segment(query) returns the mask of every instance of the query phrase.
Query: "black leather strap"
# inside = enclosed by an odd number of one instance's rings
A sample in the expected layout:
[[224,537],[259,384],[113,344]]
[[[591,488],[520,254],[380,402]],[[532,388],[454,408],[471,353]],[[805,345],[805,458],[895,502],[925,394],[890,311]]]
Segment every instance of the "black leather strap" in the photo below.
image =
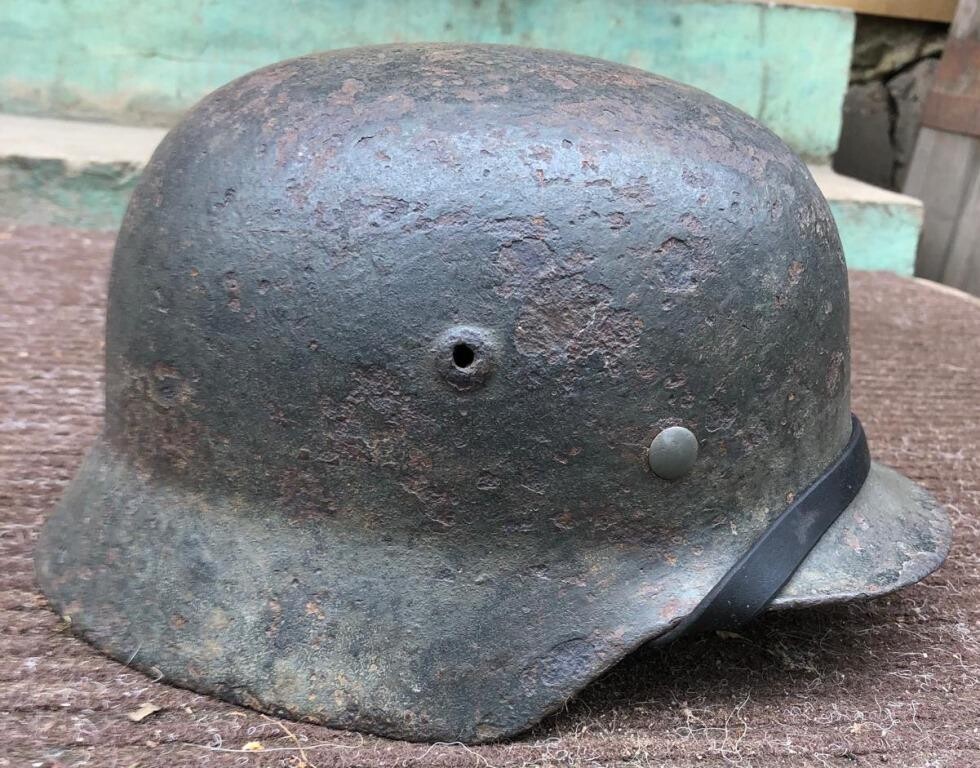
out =
[[852,415],[852,434],[847,446],[831,466],[796,498],[794,502],[773,522],[687,617],[655,642],[662,645],[683,635],[741,626],[757,616],[786,584],[814,546],[855,497],[866,480],[870,467],[870,455],[863,429],[857,417]]

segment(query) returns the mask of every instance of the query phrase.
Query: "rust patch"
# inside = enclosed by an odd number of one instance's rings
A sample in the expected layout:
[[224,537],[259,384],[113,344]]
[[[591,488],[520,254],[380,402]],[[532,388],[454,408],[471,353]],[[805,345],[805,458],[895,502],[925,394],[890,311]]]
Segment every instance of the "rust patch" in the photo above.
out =
[[558,72],[544,69],[540,72],[542,77],[557,87],[562,90],[568,91],[576,89],[579,85],[573,80]]
[[233,312],[240,312],[241,308],[241,286],[239,281],[235,272],[230,271],[225,274],[222,284],[227,296],[226,307]]
[[551,518],[553,525],[560,530],[572,530],[574,527],[574,517],[571,512],[567,510]]
[[805,266],[801,261],[795,260],[790,265],[788,270],[789,284],[794,285],[798,284],[805,270]]
[[325,486],[323,469],[315,466],[311,468],[299,467],[286,468],[280,472],[277,479],[279,492],[278,502],[295,517],[306,518],[317,516],[335,516],[340,508]]
[[609,213],[606,217],[607,224],[611,230],[616,231],[629,226],[630,221],[626,214],[620,211]]
[[597,653],[595,646],[584,638],[573,638],[557,644],[525,666],[520,678],[521,686],[527,696],[537,692],[540,687],[550,687],[567,686],[570,682],[582,679],[587,676],[596,663]]
[[516,323],[514,341],[517,351],[522,355],[542,358],[550,364],[577,363],[593,357],[602,362],[600,366],[614,373],[621,358],[638,343],[643,322],[628,310],[613,307],[609,290],[603,286],[587,282],[581,275],[559,275],[539,282],[537,291],[525,300]]
[[516,294],[522,294],[528,290],[528,282],[540,270],[556,260],[556,256],[551,246],[541,238],[528,238],[516,240],[505,245],[499,250],[494,264],[503,277],[502,283],[497,288],[497,293],[507,299]]
[[183,472],[202,461],[209,462],[211,454],[208,432],[194,416],[193,388],[184,375],[174,366],[165,362],[156,362],[146,372],[127,367],[122,372],[125,383],[120,395],[118,408],[123,429],[115,437],[134,459],[139,467],[146,469],[157,467]]
[[357,79],[349,78],[343,81],[340,88],[330,93],[326,98],[327,102],[334,106],[349,106],[354,104],[357,95],[363,91],[365,87],[364,83]]
[[323,620],[326,618],[326,614],[320,605],[316,602],[311,600],[305,604],[305,612],[307,616],[317,620]]
[[158,362],[153,364],[146,379],[148,393],[151,400],[158,405],[165,408],[171,408],[177,405],[187,405],[190,401],[192,394],[192,389],[176,367],[164,362]]
[[[662,242],[652,251],[641,252],[637,255],[649,263],[644,268],[644,274],[648,280],[659,285],[665,294],[687,295],[696,293],[701,290],[703,283],[717,272],[716,266],[712,262],[706,239],[692,234],[688,237],[670,236]],[[673,307],[665,305],[663,309],[668,310]]]
[[666,622],[670,622],[687,615],[693,608],[692,601],[688,599],[676,598],[671,598],[666,600],[659,610],[658,614],[661,619]]
[[405,493],[420,501],[424,516],[446,528],[454,523],[451,497],[430,477],[433,467],[433,458],[417,447],[424,443],[412,435],[427,434],[433,427],[432,420],[416,411],[411,398],[405,397],[396,379],[386,371],[379,369],[362,369],[353,374],[354,386],[340,402],[326,401],[321,407],[321,420],[317,431],[323,436],[323,446],[308,458],[314,469],[307,470],[293,468],[280,474],[280,487],[283,500],[308,512],[320,508],[333,512],[336,502],[332,499],[330,481],[321,465],[366,465],[383,469]]
[[844,353],[838,350],[831,355],[830,363],[827,374],[826,383],[828,394],[834,395],[842,383],[844,364]]
[[471,213],[469,208],[463,208],[458,210],[446,212],[434,217],[419,216],[414,222],[404,225],[402,229],[405,233],[418,232],[426,232],[446,227],[457,227],[466,226],[469,222]]

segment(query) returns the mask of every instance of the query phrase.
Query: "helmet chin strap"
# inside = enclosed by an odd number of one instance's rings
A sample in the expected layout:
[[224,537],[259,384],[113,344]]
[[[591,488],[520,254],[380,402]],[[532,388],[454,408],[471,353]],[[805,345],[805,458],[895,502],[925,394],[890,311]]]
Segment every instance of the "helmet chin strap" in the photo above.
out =
[[855,498],[868,476],[871,460],[864,431],[859,420],[852,413],[852,432],[849,442],[838,458],[779,515],[688,616],[653,643],[659,645],[668,643],[681,636],[741,626],[756,617],[780,591],[831,525]]

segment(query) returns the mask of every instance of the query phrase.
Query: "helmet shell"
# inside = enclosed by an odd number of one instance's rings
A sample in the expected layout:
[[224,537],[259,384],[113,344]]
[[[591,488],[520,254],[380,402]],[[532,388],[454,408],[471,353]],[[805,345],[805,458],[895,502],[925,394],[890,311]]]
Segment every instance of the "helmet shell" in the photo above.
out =
[[[246,77],[208,97],[166,138],[137,189],[119,237],[111,281],[107,343],[107,437],[116,449],[155,474],[222,493],[275,500],[285,513],[342,526],[375,526],[397,536],[497,538],[502,525],[538,547],[558,545],[583,526],[604,541],[666,541],[678,531],[703,531],[722,510],[773,509],[835,457],[849,435],[846,271],[827,205],[804,166],[777,137],[739,111],[692,89],[638,71],[588,59],[514,48],[433,46],[370,48],[292,60]],[[656,430],[677,423],[699,435],[702,461],[684,484],[658,483],[644,467],[644,452]],[[469,328],[487,379],[472,387],[453,386],[453,334]]]
[[[477,741],[513,734],[539,719],[622,655],[683,618],[776,515],[836,457],[850,435],[847,281],[841,246],[827,205],[802,162],[772,133],[739,111],[701,92],[635,69],[553,52],[494,46],[400,45],[338,51],[287,61],[243,77],[206,98],[163,140],[135,191],[115,248],[108,309],[105,431],[42,538],[37,569],[44,590],[78,630],[109,653],[162,673],[168,680],[276,713],[406,738]],[[869,576],[844,555],[835,585],[795,582],[785,603],[805,603],[874,582],[891,589],[899,555],[882,549]],[[687,428],[699,441],[693,469],[668,481],[649,471],[646,447],[671,425]],[[915,497],[922,541],[942,538],[928,501]],[[901,478],[889,487],[898,507],[909,497]]]

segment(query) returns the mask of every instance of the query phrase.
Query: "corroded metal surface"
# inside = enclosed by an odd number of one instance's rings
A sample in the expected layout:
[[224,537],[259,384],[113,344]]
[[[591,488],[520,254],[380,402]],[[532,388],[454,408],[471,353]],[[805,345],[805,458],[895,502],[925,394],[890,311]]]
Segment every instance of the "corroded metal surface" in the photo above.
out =
[[[173,682],[283,715],[412,739],[486,741],[525,729],[626,653],[683,618],[792,496],[834,459],[850,434],[846,271],[829,210],[805,168],[777,138],[740,112],[696,91],[639,71],[556,53],[497,47],[395,46],[344,51],[288,61],[247,76],[205,99],[161,144],[134,196],[116,246],[107,330],[107,417],[103,435],[42,536],[37,562],[40,585],[74,627],[103,650]],[[852,547],[838,582],[825,576],[820,546],[776,603],[794,605],[884,592],[919,578],[939,564],[949,535],[941,511],[903,480],[878,471],[831,533]],[[696,464],[680,481],[661,480],[647,467],[646,446],[671,424],[689,428],[701,443]]]

